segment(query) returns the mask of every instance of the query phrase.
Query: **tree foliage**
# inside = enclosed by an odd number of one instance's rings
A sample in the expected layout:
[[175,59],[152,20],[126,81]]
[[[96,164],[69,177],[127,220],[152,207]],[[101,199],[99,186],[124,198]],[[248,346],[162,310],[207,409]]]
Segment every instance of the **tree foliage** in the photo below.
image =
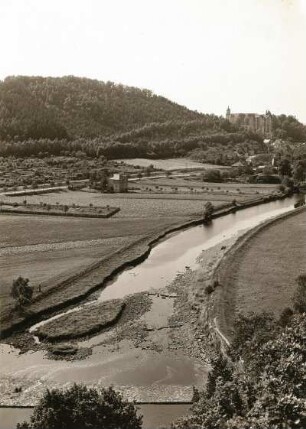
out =
[[305,346],[306,328],[306,315],[304,306],[306,293],[305,275],[298,278],[298,287],[295,302],[303,300],[303,307],[298,306],[296,314],[288,307],[278,322],[269,314],[241,316],[237,321],[234,340],[226,355],[220,355],[212,359],[212,369],[209,375],[206,390],[202,392],[197,392],[192,409],[192,414],[172,425],[173,429],[201,428],[210,429],[304,429],[306,425],[306,350]]
[[18,278],[13,281],[11,292],[11,296],[15,299],[19,306],[20,305],[25,305],[30,303],[32,299],[33,293],[33,287],[29,285],[29,279],[24,279],[23,277],[19,276]]
[[103,389],[101,391],[81,385],[74,384],[71,388],[64,390],[56,389],[52,390],[48,390],[35,408],[29,422],[25,422],[21,424],[17,424],[17,429],[99,429],[103,428],[112,429],[140,429],[142,425],[142,417],[137,416],[135,405],[122,399],[121,395],[111,388]]
[[206,202],[204,206],[203,218],[204,222],[209,222],[211,220],[213,212],[214,212],[214,207],[212,203],[210,202]]
[[55,139],[68,138],[73,139],[84,137],[89,138],[109,135],[134,129],[153,122],[163,122],[169,120],[190,120],[200,118],[202,115],[154,94],[150,91],[121,85],[117,85],[112,82],[106,82],[70,76],[60,78],[42,77],[12,76],[0,82],[0,137],[5,140],[18,139],[23,140],[44,138]]
[[306,141],[306,126],[301,123],[293,116],[287,116],[283,114],[277,116],[272,114],[272,125],[274,137],[292,141],[299,142]]

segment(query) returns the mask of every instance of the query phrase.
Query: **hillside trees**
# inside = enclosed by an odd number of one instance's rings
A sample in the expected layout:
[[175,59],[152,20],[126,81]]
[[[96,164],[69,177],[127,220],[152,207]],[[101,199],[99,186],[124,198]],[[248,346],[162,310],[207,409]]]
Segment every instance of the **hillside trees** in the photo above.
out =
[[[0,82],[0,156],[43,156],[73,154],[81,152],[90,157],[104,156],[111,159],[118,158],[145,157],[152,158],[180,157],[192,154],[194,159],[204,162],[229,165],[250,152],[254,153],[267,152],[262,137],[238,127],[221,117],[211,114],[200,114],[154,94],[150,91],[106,82],[70,76],[55,78],[12,76]],[[306,141],[306,127],[291,116],[273,116],[273,127],[275,136],[297,142]]]
[[17,137],[21,140],[32,138],[60,138],[67,137],[74,139],[82,137],[91,138],[98,136],[105,136],[139,127],[147,123],[156,122],[162,122],[173,119],[180,120],[190,120],[200,118],[200,114],[189,110],[170,101],[163,97],[157,96],[148,91],[107,82],[69,76],[58,78],[52,78],[17,76],[11,76],[0,82],[0,137],[5,140],[10,140]]
[[298,285],[293,302],[295,312],[288,307],[277,321],[271,314],[256,314],[242,315],[237,319],[235,327],[235,337],[226,353],[217,355],[211,362],[212,366],[205,391],[196,393],[191,415],[173,424],[172,429],[202,428],[209,429],[261,429],[265,428],[274,429],[302,429],[306,427],[306,351],[305,347],[306,325],[306,277],[304,273],[297,278]]
[[298,160],[295,164],[293,170],[293,177],[296,183],[297,182],[302,182],[305,180],[306,176],[306,159],[302,159],[304,160]]
[[278,116],[272,114],[272,127],[273,133],[276,138],[280,138],[285,140],[289,140],[299,142],[306,141],[306,126],[301,123],[293,116],[287,116],[283,114]]
[[[261,137],[253,133],[247,133],[221,117],[195,112],[148,91],[107,82],[69,76],[61,78],[52,78],[12,76],[0,83],[0,156],[13,156],[17,157],[63,155],[82,153],[90,157],[104,156],[111,159],[138,157],[160,158],[185,156],[199,148],[205,154],[203,161],[218,163],[228,163],[227,154],[223,160],[224,146],[230,147],[228,154],[244,152],[254,146],[255,152],[264,150]],[[218,146],[217,153],[212,149]]]

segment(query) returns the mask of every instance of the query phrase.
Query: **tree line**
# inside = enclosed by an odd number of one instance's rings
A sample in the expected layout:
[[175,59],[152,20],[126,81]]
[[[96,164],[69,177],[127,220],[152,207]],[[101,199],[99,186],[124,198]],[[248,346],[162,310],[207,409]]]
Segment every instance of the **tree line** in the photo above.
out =
[[153,158],[162,158],[190,156],[195,160],[219,164],[217,163],[225,164],[239,158],[239,154],[243,154],[251,150],[257,153],[267,150],[261,140],[254,134],[239,131],[231,133],[219,132],[202,134],[176,138],[171,136],[164,140],[150,140],[149,136],[123,142],[118,139],[109,138],[105,139],[101,138],[89,139],[81,138],[76,140],[58,139],[29,139],[26,141],[0,141],[0,156],[22,158],[37,156],[42,158],[52,156],[71,156],[96,158],[103,157],[110,159],[137,158],[140,157]]

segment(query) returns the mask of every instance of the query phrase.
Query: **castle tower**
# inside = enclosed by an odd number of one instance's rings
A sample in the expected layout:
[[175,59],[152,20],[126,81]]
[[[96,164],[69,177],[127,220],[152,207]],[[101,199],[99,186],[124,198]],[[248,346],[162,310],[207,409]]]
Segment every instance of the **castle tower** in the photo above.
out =
[[231,112],[229,106],[228,107],[226,111],[226,119],[229,120],[230,118]]

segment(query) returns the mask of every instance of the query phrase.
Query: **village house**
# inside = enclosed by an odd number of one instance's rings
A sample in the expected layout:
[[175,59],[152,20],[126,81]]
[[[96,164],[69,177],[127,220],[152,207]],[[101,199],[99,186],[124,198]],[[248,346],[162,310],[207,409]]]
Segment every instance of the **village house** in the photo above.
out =
[[117,173],[112,176],[112,177],[108,179],[109,185],[113,191],[113,192],[118,193],[123,193],[128,192],[128,179],[126,175],[119,173]]

